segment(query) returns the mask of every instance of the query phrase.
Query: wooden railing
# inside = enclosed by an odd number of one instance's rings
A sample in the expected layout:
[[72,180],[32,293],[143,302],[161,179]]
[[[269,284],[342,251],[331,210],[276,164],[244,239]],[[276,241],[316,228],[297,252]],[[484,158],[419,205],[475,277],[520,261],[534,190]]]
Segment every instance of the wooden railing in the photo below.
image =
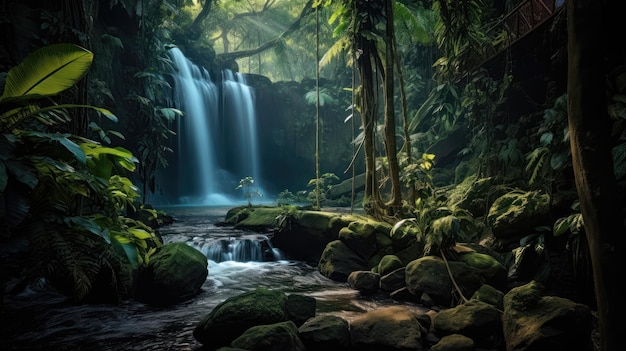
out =
[[506,39],[486,50],[485,55],[488,57],[498,53],[509,46],[513,45],[517,41],[552,17],[558,11],[564,8],[566,0],[523,0],[509,12],[496,24],[487,30],[487,33],[494,35],[506,35]]

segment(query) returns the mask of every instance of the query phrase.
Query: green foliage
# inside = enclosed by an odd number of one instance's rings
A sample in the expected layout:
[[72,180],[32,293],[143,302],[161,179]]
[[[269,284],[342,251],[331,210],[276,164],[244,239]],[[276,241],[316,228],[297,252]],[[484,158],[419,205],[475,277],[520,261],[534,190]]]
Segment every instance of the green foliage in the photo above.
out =
[[298,207],[287,205],[281,205],[281,214],[276,217],[278,231],[282,231],[291,230],[291,226],[293,222],[301,217],[301,211],[296,208]]
[[423,153],[421,158],[412,163],[408,163],[408,159],[405,157],[400,157],[400,164],[403,168],[403,171],[400,175],[400,180],[408,187],[415,187],[420,194],[420,197],[424,197],[433,194],[434,189],[432,172],[435,162],[435,155],[433,154]]
[[173,150],[168,146],[170,137],[177,135],[171,128],[177,118],[183,117],[183,112],[177,109],[168,107],[161,107],[166,102],[162,92],[170,86],[160,71],[171,72],[171,60],[164,55],[167,50],[150,47],[150,60],[147,64],[149,68],[135,73],[136,85],[129,89],[126,99],[135,111],[136,114],[130,124],[129,129],[132,136],[131,141],[135,153],[140,162],[137,176],[142,185],[142,202],[146,203],[146,198],[149,192],[155,193],[157,189],[157,174],[159,170],[167,167],[169,163],[167,157]]
[[333,173],[325,173],[319,178],[314,178],[309,180],[307,187],[314,187],[314,190],[308,192],[307,199],[313,203],[316,203],[316,199],[319,197],[320,204],[326,200],[326,194],[332,185],[334,181],[338,181],[340,179]]
[[[476,158],[481,160],[481,168],[478,173],[482,176],[491,176],[495,173],[503,174],[515,167],[519,168],[523,157],[518,147],[517,139],[512,135],[516,131],[511,127],[495,123],[499,114],[498,110],[506,101],[506,95],[513,77],[506,74],[500,82],[491,78],[485,70],[479,70],[473,74],[470,82],[464,86],[461,96],[461,107],[464,112],[472,136],[468,148],[462,152],[467,153],[471,152]],[[508,137],[504,138],[497,138],[496,135],[502,133],[503,130]]]
[[552,107],[544,111],[544,116],[537,133],[539,145],[526,155],[527,164],[525,170],[529,175],[529,185],[544,184],[550,184],[557,178],[559,174],[571,166],[571,154],[567,116],[567,95],[562,95],[555,100]]
[[477,238],[482,232],[482,228],[479,222],[475,221],[471,213],[468,211],[458,207],[450,207],[445,205],[445,201],[435,196],[431,196],[426,198],[420,198],[416,201],[415,216],[418,230],[417,240],[424,243],[424,255],[434,255],[439,253],[448,251],[459,242],[469,242]]
[[307,198],[307,191],[303,190],[293,193],[287,189],[286,189],[278,194],[276,202],[278,206],[283,206],[290,205],[295,203],[299,203],[306,202]]
[[454,1],[440,0],[434,1],[432,7],[439,15],[439,19],[435,27],[435,34],[438,45],[444,51],[444,56],[437,60],[434,64],[438,69],[440,75],[445,79],[445,77],[454,77],[463,74],[466,68],[473,64],[476,59],[481,57],[482,47],[487,41],[483,28],[483,9],[485,6],[481,0],[468,0]]
[[248,176],[240,180],[238,186],[234,189],[237,190],[242,189],[244,190],[244,194],[248,202],[248,207],[252,206],[251,199],[251,198],[257,196],[262,198],[262,194],[257,190],[251,190],[252,185],[254,184],[254,180],[252,176]]
[[[321,88],[319,92],[319,106],[330,105],[335,104],[337,100],[330,95],[329,89],[325,88]],[[317,102],[317,91],[310,91],[305,94],[305,99],[308,104],[315,105]]]
[[37,50],[9,72],[0,102],[0,125],[3,132],[0,142],[0,188],[3,204],[0,216],[6,223],[0,230],[0,239],[5,240],[25,238],[34,244],[30,263],[20,273],[32,278],[47,277],[63,291],[81,301],[88,297],[97,279],[103,279],[101,272],[108,270],[109,284],[127,284],[114,287],[121,295],[129,285],[124,261],[135,266],[145,261],[149,254],[148,241],[155,247],[161,244],[152,229],[140,223],[132,223],[122,215],[139,195],[134,184],[123,174],[134,171],[137,161],[129,151],[119,147],[105,147],[92,140],[66,133],[48,131],[72,119],[67,109],[75,107],[85,107],[96,111],[114,121],[118,119],[105,109],[81,105],[43,105],[52,100],[41,100],[42,95],[50,98],[70,88],[80,80],[88,70],[92,54],[83,48],[69,44],[56,44]]

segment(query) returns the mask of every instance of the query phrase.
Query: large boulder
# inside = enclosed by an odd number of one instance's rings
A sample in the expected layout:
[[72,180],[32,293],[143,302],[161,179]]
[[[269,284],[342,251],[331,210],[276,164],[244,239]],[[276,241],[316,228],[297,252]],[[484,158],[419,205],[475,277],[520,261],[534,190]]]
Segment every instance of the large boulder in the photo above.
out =
[[352,250],[344,243],[340,240],[336,240],[329,243],[324,250],[318,264],[318,269],[321,274],[330,279],[335,281],[346,282],[349,275],[354,271],[360,271],[368,269],[366,261]]
[[355,290],[357,290],[365,294],[375,293],[379,289],[380,274],[369,271],[354,271],[348,276],[347,281],[349,287]]
[[445,336],[439,340],[436,344],[431,347],[430,351],[475,351],[476,349],[474,341],[472,339],[460,334],[454,334]]
[[589,307],[564,298],[553,296],[543,296],[543,286],[535,281],[531,281],[525,285],[511,289],[504,297],[503,329],[507,350],[526,351],[554,350],[558,349],[569,350],[594,350],[591,343],[592,317]]
[[298,330],[301,339],[309,351],[319,351],[347,349],[350,344],[350,334],[348,321],[338,316],[328,315],[321,315],[307,320]]
[[457,285],[464,297],[471,296],[482,284],[482,278],[479,270],[463,262],[455,261],[448,261],[447,266],[441,257],[434,256],[426,256],[413,261],[406,266],[405,277],[406,286],[412,294],[419,297],[423,294],[427,294],[430,299],[436,304],[446,307],[455,306],[460,298],[452,281],[449,277],[448,266]]
[[312,297],[298,294],[291,294],[287,296],[286,307],[287,319],[293,321],[295,325],[299,327],[306,321],[311,318],[315,316],[316,311],[317,303],[316,299]]
[[417,351],[422,350],[422,333],[420,324],[415,314],[404,306],[391,306],[369,311],[358,316],[353,319],[350,324],[351,347],[356,350],[380,350]]
[[312,264],[317,264],[326,245],[330,242],[338,239],[338,234],[341,229],[360,217],[353,215],[336,214],[336,213],[321,211],[303,211],[296,212],[291,218],[289,218],[287,223],[274,232],[272,240],[273,246],[279,249],[283,252],[291,259],[303,261]]
[[523,191],[511,191],[495,200],[491,206],[487,215],[487,220],[493,234],[498,239],[505,241],[515,241],[531,232],[535,227],[546,224],[550,208],[550,195],[539,191],[521,192]]
[[136,296],[137,300],[153,305],[164,306],[184,301],[198,294],[208,275],[208,262],[206,257],[198,250],[184,243],[169,243],[160,247],[150,258],[148,265],[138,273]]
[[287,320],[286,306],[287,297],[284,293],[263,288],[258,288],[254,290],[231,297],[218,305],[197,324],[193,332],[194,337],[203,344],[205,348],[213,350],[223,346],[227,346],[249,328],[259,325],[279,323]]
[[459,259],[477,270],[485,283],[493,286],[498,289],[505,289],[507,282],[507,269],[498,260],[491,256],[486,254],[475,252],[469,252],[460,255]]
[[440,336],[444,336],[458,334],[463,335],[473,340],[477,346],[492,349],[499,349],[502,341],[501,312],[494,306],[475,299],[470,299],[469,301],[453,308],[443,310],[435,315],[433,321],[433,331]]
[[243,334],[232,341],[231,346],[233,348],[251,351],[305,351],[305,347],[298,334],[298,330],[295,324],[291,321],[285,321],[272,324],[255,326],[248,329]]

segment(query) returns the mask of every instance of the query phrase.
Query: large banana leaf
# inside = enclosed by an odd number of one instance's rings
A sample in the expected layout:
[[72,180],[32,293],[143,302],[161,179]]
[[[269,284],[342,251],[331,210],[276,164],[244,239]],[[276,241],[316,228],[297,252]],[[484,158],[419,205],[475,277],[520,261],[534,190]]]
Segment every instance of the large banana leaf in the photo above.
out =
[[4,93],[0,97],[0,103],[13,100],[29,99],[55,95],[75,85],[87,72],[93,60],[93,53],[79,46],[72,44],[54,44],[40,48],[25,58],[19,65],[12,68],[7,74]]

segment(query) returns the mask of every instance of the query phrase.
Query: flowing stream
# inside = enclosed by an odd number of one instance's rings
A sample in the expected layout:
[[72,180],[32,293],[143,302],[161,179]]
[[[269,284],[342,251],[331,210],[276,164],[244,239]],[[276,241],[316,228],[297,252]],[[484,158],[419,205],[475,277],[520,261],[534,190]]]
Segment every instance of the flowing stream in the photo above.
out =
[[215,224],[223,220],[228,208],[224,207],[180,207],[163,208],[176,219],[174,223],[159,229],[165,242],[185,242],[197,248],[209,256],[209,274],[200,294],[192,299],[170,307],[155,307],[131,300],[118,305],[93,304],[83,305],[74,305],[66,298],[49,289],[29,287],[19,295],[5,298],[4,310],[1,315],[0,350],[112,350],[194,350],[201,346],[193,337],[192,332],[198,322],[218,304],[232,296],[261,287],[282,291],[288,294],[295,293],[316,297],[317,303],[317,314],[330,314],[339,315],[349,320],[355,315],[382,306],[396,303],[385,296],[363,296],[343,283],[332,281],[321,275],[316,268],[301,262],[283,259],[282,254],[277,249],[271,250],[274,261],[257,260],[268,258],[254,252],[271,244],[271,239],[262,233],[251,233]]

